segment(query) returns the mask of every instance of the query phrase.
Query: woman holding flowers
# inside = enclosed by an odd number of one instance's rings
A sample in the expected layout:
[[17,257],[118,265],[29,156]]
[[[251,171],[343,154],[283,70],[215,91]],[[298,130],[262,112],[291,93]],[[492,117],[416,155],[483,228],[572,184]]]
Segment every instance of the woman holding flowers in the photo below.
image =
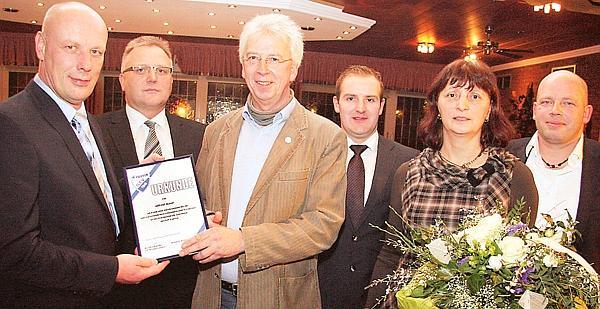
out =
[[[419,126],[419,133],[427,147],[419,156],[404,164],[396,171],[391,197],[391,206],[402,218],[391,210],[388,222],[397,228],[407,224],[414,227],[434,225],[436,219],[440,219],[450,231],[455,229],[468,211],[489,212],[499,203],[508,208],[521,198],[526,202],[525,213],[535,216],[537,208],[538,196],[532,175],[525,165],[503,148],[515,132],[501,110],[495,76],[488,66],[479,61],[468,61],[460,59],[449,64],[438,74],[427,95],[428,107]],[[407,258],[401,256],[397,249],[384,245],[379,255],[373,274],[373,279],[379,279],[405,263]],[[384,294],[383,287],[375,286],[369,293],[369,304],[374,304],[377,297]]]

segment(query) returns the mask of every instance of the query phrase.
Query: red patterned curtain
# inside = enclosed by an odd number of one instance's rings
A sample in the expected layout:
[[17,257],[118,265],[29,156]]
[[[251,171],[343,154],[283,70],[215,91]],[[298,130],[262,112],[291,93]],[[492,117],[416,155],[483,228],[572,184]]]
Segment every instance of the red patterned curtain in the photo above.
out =
[[[307,51],[305,53],[303,62],[300,68],[295,89],[299,90],[302,83],[329,84],[334,84],[339,73],[349,65],[358,64],[370,66],[381,72],[386,88],[414,92],[424,93],[437,73],[442,69],[443,65],[370,57]],[[241,76],[241,66],[238,59],[237,46],[222,45],[186,42],[171,42],[172,52],[177,56],[178,64],[184,74],[237,78]],[[0,32],[0,59],[3,65],[36,66],[37,62],[34,45],[34,34]],[[104,70],[119,71],[122,53],[129,39],[109,38],[104,65]]]

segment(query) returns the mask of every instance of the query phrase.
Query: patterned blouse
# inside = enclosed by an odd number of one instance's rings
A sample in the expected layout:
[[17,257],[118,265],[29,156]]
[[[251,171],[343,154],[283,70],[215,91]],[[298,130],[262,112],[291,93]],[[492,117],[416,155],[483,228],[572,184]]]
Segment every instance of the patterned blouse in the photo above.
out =
[[402,215],[405,221],[413,226],[426,226],[434,224],[436,218],[441,218],[450,230],[455,230],[464,214],[464,210],[484,209],[484,211],[492,209],[498,201],[509,207],[510,197],[510,185],[513,174],[513,169],[516,157],[504,149],[491,147],[487,149],[489,157],[483,166],[475,168],[469,168],[457,166],[443,160],[438,151],[428,148],[424,150],[408,164],[404,187],[402,191]]

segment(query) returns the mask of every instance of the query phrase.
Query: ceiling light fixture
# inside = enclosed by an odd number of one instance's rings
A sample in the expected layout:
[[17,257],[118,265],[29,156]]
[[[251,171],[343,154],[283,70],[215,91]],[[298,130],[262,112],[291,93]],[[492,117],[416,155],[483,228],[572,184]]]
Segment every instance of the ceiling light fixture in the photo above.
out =
[[212,29],[216,29],[218,27],[215,25],[210,25],[211,30]]
[[38,1],[37,6],[41,7],[45,5],[43,4],[45,3],[39,2]]
[[322,21],[322,18],[320,17],[315,17],[314,20],[317,21]]
[[105,7],[107,6],[101,5],[100,4],[99,9],[103,10],[107,8]]
[[347,35],[351,32],[347,31],[343,31],[343,33],[341,34]]
[[281,10],[277,8],[276,8],[272,10],[273,12],[277,13],[281,12]]
[[238,7],[234,4],[230,4],[229,3],[228,8],[233,9]]
[[159,13],[161,11],[158,9],[153,9],[154,14],[155,13]]
[[355,26],[350,26],[349,28],[352,30],[356,30],[358,28]]
[[37,20],[31,20],[31,24],[37,24]]
[[230,34],[226,36],[228,37],[226,38],[230,38],[231,39],[235,37],[231,34]]
[[121,21],[122,20],[118,19],[113,20],[117,23],[121,23]]
[[112,27],[107,27],[107,30],[110,31],[114,30],[114,28]]
[[243,25],[246,23],[243,21],[239,21],[238,23],[239,25]]
[[214,16],[217,15],[213,12],[209,12],[208,15],[210,16]]
[[174,34],[174,32],[170,30],[166,33],[170,35]]
[[428,54],[429,53],[433,53],[434,49],[434,43],[424,42],[419,42],[417,46],[417,51],[420,53]]
[[477,55],[474,53],[468,53],[464,58],[464,60],[468,62],[471,61],[476,61],[477,59]]
[[145,0],[145,2],[149,3],[153,2],[153,0]]
[[341,40],[344,38],[341,36],[337,36],[336,38],[337,40]]
[[163,24],[164,26],[168,26],[170,24],[168,22],[164,22]]
[[540,5],[534,5],[534,11],[537,12],[541,11],[542,9],[545,14],[549,14],[552,10],[556,12],[560,12],[561,8],[561,6],[559,3],[551,2],[549,3],[548,3]]

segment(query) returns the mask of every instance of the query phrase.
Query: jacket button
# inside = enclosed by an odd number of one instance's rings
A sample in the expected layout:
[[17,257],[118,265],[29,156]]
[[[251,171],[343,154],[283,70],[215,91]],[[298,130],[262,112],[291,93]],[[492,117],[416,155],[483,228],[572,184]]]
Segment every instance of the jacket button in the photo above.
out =
[[352,238],[352,239],[355,243],[358,239],[358,237],[354,235]]
[[355,271],[355,269],[354,265],[351,265],[350,267],[350,271],[353,272]]

